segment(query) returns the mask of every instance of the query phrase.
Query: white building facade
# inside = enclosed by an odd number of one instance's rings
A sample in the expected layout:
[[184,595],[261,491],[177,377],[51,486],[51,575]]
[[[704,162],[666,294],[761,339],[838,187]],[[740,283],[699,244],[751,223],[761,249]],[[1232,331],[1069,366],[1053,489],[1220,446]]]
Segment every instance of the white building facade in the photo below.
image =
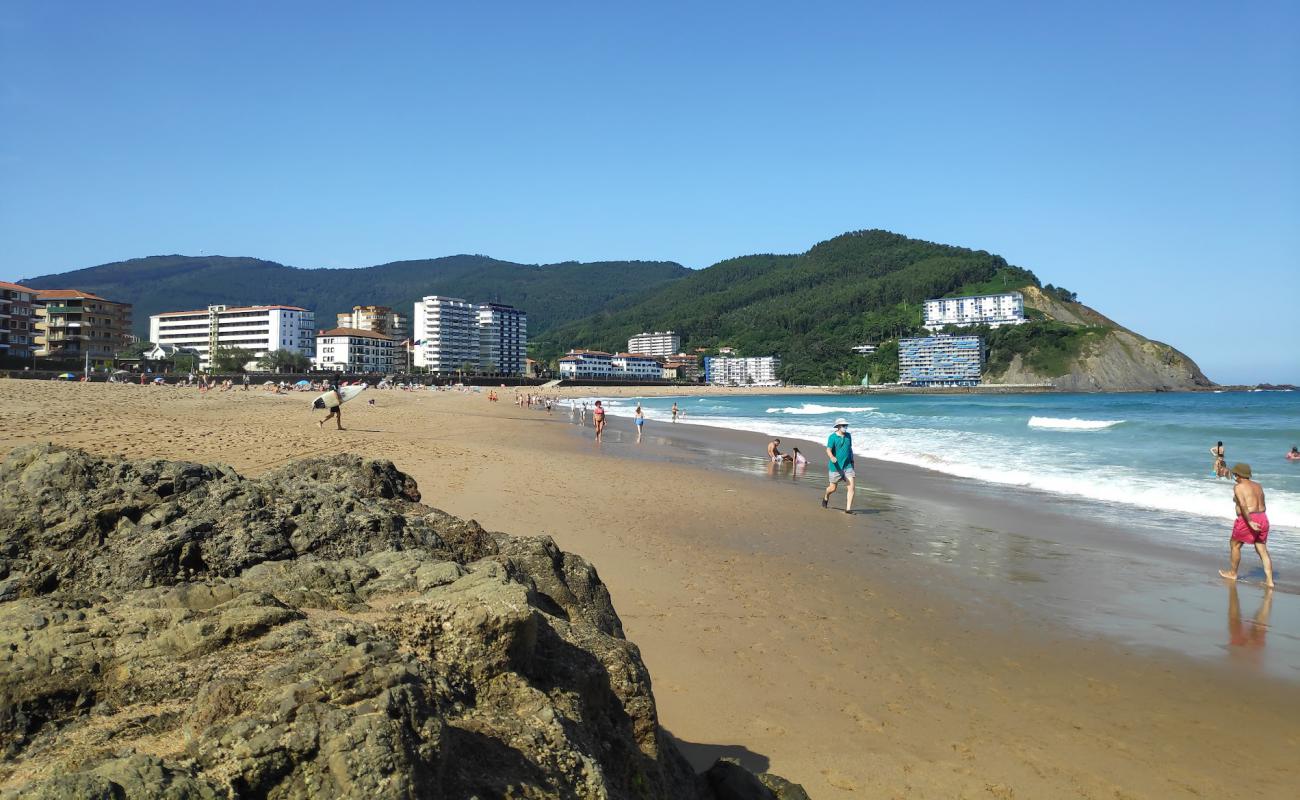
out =
[[931,331],[939,330],[948,325],[963,326],[986,325],[990,327],[1022,324],[1027,321],[1024,311],[1023,295],[1019,292],[1010,292],[1002,294],[964,297],[929,299],[924,304],[924,328]]
[[649,381],[658,381],[663,379],[663,366],[660,360],[650,356],[630,353],[620,353],[611,356],[611,368],[616,377],[626,380]]
[[647,332],[631,337],[628,341],[627,351],[632,354],[656,356],[668,356],[678,352],[681,347],[681,337],[672,331],[660,332],[656,331],[652,333]]
[[316,340],[316,356],[312,362],[317,370],[340,371],[354,373],[392,373],[395,368],[395,351],[393,338],[374,331],[351,328],[337,328],[318,333]]
[[707,383],[718,385],[743,386],[777,386],[782,384],[777,376],[781,363],[779,356],[765,356],[763,357],[706,357],[705,362],[705,379]]
[[494,303],[478,305],[478,320],[480,351],[479,368],[485,372],[512,375],[524,375],[526,370],[527,324],[526,313],[509,305]]
[[314,312],[298,307],[277,305],[259,306],[236,306],[214,305],[205,310],[166,312],[150,316],[150,341],[160,345],[172,345],[197,351],[201,370],[211,367],[211,351],[214,347],[242,349],[250,353],[249,365],[273,350],[286,350],[310,357],[314,355],[315,335]]
[[558,360],[561,379],[609,379],[613,378],[612,354],[600,351],[578,350],[572,350]]

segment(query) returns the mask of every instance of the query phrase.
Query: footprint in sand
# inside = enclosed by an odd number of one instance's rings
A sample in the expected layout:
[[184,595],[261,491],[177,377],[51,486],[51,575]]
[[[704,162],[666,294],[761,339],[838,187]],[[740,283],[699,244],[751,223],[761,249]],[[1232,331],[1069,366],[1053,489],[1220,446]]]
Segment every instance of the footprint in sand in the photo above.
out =
[[846,791],[856,791],[859,787],[850,777],[831,769],[821,771],[828,784],[834,788]]
[[868,714],[859,707],[853,704],[847,704],[840,711],[848,716],[864,731],[876,733],[884,732],[886,726],[884,722],[876,719]]

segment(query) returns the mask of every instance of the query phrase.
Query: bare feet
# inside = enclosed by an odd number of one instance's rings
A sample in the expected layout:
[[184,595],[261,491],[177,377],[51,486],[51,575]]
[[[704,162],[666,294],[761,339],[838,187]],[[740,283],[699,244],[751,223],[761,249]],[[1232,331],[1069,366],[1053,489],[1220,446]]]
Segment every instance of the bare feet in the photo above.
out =
[[323,421],[318,421],[318,428],[323,429]]
[[1218,573],[1222,578],[1233,581],[1237,580],[1237,576],[1235,573],[1222,570],[1219,570]]

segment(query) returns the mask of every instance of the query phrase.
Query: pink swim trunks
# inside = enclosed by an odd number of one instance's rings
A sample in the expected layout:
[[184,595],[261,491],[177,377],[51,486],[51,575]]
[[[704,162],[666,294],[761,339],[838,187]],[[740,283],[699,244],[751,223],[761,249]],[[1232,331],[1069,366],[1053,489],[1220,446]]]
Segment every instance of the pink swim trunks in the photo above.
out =
[[1261,543],[1266,542],[1270,527],[1266,514],[1262,512],[1252,512],[1249,516],[1254,522],[1260,526],[1260,531],[1256,532],[1240,517],[1236,518],[1233,528],[1231,538],[1247,544]]

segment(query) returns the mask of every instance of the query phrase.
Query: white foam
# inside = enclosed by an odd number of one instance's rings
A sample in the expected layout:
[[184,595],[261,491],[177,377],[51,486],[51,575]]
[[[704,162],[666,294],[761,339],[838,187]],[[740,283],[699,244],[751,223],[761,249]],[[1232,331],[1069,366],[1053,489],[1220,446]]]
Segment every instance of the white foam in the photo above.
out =
[[766,409],[766,413],[772,414],[777,413],[796,415],[806,415],[848,413],[871,412],[878,409],[873,406],[829,406],[813,403],[805,403],[797,407],[773,407]]
[[1090,420],[1075,418],[1068,419],[1032,416],[1028,422],[1028,426],[1032,428],[1063,430],[1100,430],[1109,428],[1123,423],[1126,420]]

